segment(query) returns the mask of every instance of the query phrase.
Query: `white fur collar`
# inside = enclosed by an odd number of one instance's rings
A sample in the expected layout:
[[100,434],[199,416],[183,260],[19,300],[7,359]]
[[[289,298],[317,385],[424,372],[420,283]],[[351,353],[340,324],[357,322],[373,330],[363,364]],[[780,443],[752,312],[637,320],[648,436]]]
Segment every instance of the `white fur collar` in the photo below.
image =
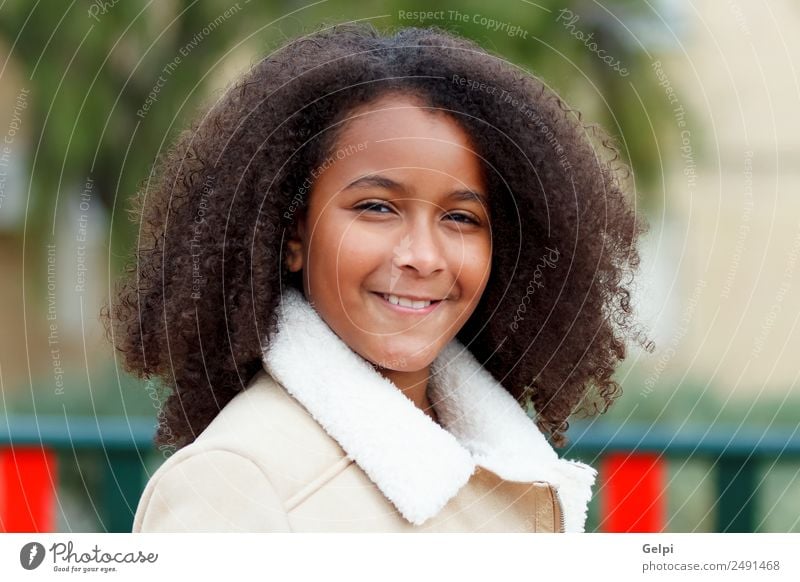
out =
[[278,330],[264,354],[264,368],[297,400],[360,467],[409,522],[419,525],[438,513],[467,482],[478,464],[506,480],[522,482],[547,481],[559,490],[567,532],[583,531],[587,507],[597,471],[583,463],[561,459],[519,404],[456,339],[451,341],[432,364],[429,396],[442,426],[436,423],[336,335],[300,291],[288,286],[284,291],[278,311]]

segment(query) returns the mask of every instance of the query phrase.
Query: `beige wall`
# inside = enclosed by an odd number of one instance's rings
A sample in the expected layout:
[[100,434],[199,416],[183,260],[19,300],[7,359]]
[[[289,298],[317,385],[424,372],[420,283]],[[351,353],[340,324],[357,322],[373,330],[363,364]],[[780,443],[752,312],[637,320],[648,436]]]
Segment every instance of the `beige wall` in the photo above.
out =
[[[658,332],[659,352],[640,362],[645,370],[653,372],[668,346],[676,348],[663,373],[675,378],[687,374],[708,380],[725,393],[747,398],[762,392],[777,395],[788,390],[797,379],[800,368],[800,264],[800,78],[800,37],[795,33],[800,23],[800,6],[789,0],[774,2],[713,2],[709,0],[685,7],[685,35],[670,54],[660,59],[682,105],[693,112],[685,124],[696,167],[696,183],[692,184],[684,173],[688,166],[680,156],[680,143],[667,144],[661,154],[668,161],[665,218],[654,217],[654,231],[670,233],[669,242],[651,244],[651,261],[660,274],[649,278],[648,284],[661,286],[651,295],[658,300],[647,307]],[[667,295],[664,285],[675,287]]]

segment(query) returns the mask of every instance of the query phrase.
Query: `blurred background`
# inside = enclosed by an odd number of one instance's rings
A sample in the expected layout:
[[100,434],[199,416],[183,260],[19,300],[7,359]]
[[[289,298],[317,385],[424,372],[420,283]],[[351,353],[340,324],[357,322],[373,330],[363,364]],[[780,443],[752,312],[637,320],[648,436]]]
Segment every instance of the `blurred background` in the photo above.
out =
[[569,447],[559,453],[591,464],[601,471],[587,526],[587,531],[723,531],[800,532],[800,390],[798,386],[800,254],[800,83],[798,73],[800,6],[790,0],[644,2],[620,0],[388,1],[149,1],[86,0],[56,3],[7,0],[0,4],[0,363],[0,531],[128,531],[146,479],[168,454],[150,445],[162,389],[125,376],[97,316],[134,243],[138,226],[127,213],[130,197],[148,177],[154,161],[201,105],[220,96],[229,83],[285,40],[335,22],[366,20],[381,28],[435,25],[468,37],[536,75],[613,136],[633,170],[632,196],[651,224],[635,298],[641,320],[657,344],[653,354],[633,348],[617,375],[624,394],[604,416],[572,422]]

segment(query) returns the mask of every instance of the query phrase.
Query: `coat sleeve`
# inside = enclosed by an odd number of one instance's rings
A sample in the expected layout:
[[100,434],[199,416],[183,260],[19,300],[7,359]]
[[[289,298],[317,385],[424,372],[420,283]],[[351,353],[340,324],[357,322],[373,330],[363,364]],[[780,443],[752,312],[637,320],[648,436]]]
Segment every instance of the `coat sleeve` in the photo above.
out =
[[237,453],[225,450],[206,450],[185,457],[173,464],[169,461],[152,475],[141,497],[134,521],[133,532],[290,532],[291,528],[282,502],[265,474],[253,461]]

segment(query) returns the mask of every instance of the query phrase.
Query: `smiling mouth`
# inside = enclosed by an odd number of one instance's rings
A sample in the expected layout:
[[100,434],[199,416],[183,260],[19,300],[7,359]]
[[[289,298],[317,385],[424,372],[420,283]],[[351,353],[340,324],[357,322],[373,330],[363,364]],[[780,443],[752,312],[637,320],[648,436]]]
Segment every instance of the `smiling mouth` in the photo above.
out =
[[433,310],[443,300],[412,300],[397,295],[373,292],[373,294],[382,299],[385,303],[399,311],[410,312],[427,313]]

